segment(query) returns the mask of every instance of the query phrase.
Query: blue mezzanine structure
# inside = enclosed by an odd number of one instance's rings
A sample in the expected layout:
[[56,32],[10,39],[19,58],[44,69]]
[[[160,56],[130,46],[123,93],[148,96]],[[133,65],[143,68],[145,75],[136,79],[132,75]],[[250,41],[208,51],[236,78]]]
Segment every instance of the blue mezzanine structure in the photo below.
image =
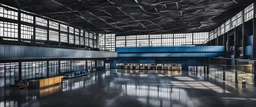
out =
[[177,47],[128,47],[116,48],[116,52],[118,52],[118,57],[220,57],[224,55],[225,47],[223,46],[181,46]]

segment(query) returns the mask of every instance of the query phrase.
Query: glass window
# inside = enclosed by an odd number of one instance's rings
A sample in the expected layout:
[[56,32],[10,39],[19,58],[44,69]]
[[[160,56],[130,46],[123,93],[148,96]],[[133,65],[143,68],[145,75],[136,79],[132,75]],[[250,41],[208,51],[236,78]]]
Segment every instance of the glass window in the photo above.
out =
[[174,41],[173,34],[162,34],[162,46],[174,46]]
[[[49,26],[50,28],[58,30],[59,28],[59,23],[53,21],[49,21]],[[62,27],[61,29],[63,29]],[[66,30],[65,29],[65,31],[66,31]]]
[[193,35],[194,39],[193,37],[194,43],[195,44],[203,44],[207,43],[208,38],[209,34],[208,32],[203,32],[199,33],[194,33]]
[[31,23],[33,23],[34,17],[30,15],[23,13],[21,13],[21,21]]
[[154,34],[156,35],[150,35],[150,46],[161,46],[161,36],[163,35],[159,34]]
[[116,47],[125,47],[125,36],[117,36],[116,39]]
[[159,34],[153,34],[155,35],[150,35],[150,39],[155,39],[153,38],[157,39],[161,39],[161,36],[163,35]]
[[4,8],[0,6],[0,17],[4,17],[4,12],[3,14]]
[[68,30],[68,26],[63,24],[60,24],[60,31],[67,32]]
[[225,27],[224,29],[225,25],[223,23],[221,26],[221,35],[225,33]]
[[84,40],[84,31],[82,30],[80,30],[80,45],[85,45]]
[[36,17],[36,24],[38,25],[45,26],[46,28],[47,24],[47,20],[39,17]]
[[115,51],[115,34],[107,34],[105,35],[106,37],[105,36],[106,41],[105,39],[106,43],[105,46],[107,50],[111,51]]
[[80,42],[79,44],[80,41],[80,37],[79,39],[80,36],[79,35],[77,36],[76,34],[75,39],[75,43],[76,45],[80,45]]
[[126,47],[136,47],[136,39],[134,40],[126,40]]
[[239,12],[236,16],[237,20],[237,26],[241,25],[243,23],[242,12],[243,11]]
[[[0,63],[0,72],[3,73],[2,78],[0,82],[0,88],[4,88],[2,87],[5,86],[15,85],[16,83],[19,79],[19,67],[17,62],[12,62],[10,63]],[[6,81],[2,80],[5,75],[5,78],[6,76],[5,80]],[[0,105],[1,107],[1,103]]]
[[105,34],[99,34],[99,43],[100,47],[98,48],[105,50]]
[[4,38],[2,39],[5,40],[18,41],[18,24],[15,23],[5,22],[0,21],[0,36]]
[[30,42],[33,38],[34,34],[33,33],[33,27],[32,26],[22,25],[21,26],[21,37],[22,41],[27,42],[25,41],[29,41]]
[[93,48],[93,39],[89,39],[89,46]]
[[149,35],[137,35],[137,47],[145,47],[149,46]]
[[54,41],[58,42],[59,40],[59,32],[51,30],[49,32],[49,39],[50,41]]
[[180,45],[184,44],[186,37],[186,35],[182,34],[174,34],[174,39],[173,37],[174,41],[174,46],[182,46]]
[[230,27],[230,20],[229,20],[225,22],[225,31],[227,32],[231,30]]
[[[45,40],[46,42],[47,38],[47,30],[39,28],[36,28],[36,38],[34,39],[39,40]],[[50,34],[52,34],[51,32]],[[32,37],[33,37],[33,36],[32,35]]]
[[70,69],[71,65],[70,61],[60,61],[60,72],[67,72],[72,71]]
[[[237,17],[235,16],[231,18],[231,29],[235,28],[237,25]],[[221,27],[222,27],[222,26],[221,25]],[[223,34],[223,33],[222,32],[222,34]]]
[[2,17],[10,19],[18,20],[18,12],[14,11],[10,9],[4,8],[6,7],[1,7],[0,10],[0,17]]
[[46,61],[35,61],[33,62],[23,62],[21,63],[22,65],[21,64],[22,68],[22,79],[33,79],[42,77],[46,77],[47,75],[47,66]]
[[250,5],[244,9],[244,20],[245,22],[252,19],[254,14],[254,3]]
[[161,46],[161,39],[150,39],[150,46]]
[[49,61],[49,76],[54,76],[58,75],[59,69],[59,62],[57,61]]
[[90,70],[92,69],[92,65],[91,60],[87,60],[87,69]]
[[68,42],[68,38],[67,34],[64,33],[60,33],[60,38],[61,36],[60,40],[61,42],[66,43]]
[[69,35],[69,42],[70,44],[74,44],[74,35],[70,34]]

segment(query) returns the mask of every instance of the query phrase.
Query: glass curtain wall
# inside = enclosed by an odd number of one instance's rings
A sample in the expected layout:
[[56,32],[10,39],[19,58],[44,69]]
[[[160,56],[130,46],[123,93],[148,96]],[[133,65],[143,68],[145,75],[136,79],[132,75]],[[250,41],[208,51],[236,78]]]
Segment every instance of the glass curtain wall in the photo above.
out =
[[247,22],[253,19],[254,13],[254,3],[252,3],[252,4],[248,6],[243,10],[238,13],[221,25],[208,33],[210,33],[210,36],[209,41],[214,39],[230,31],[239,26],[245,22]]
[[54,76],[59,75],[59,61],[49,61],[49,76]]
[[34,62],[22,62],[21,65],[22,70],[21,71],[22,75],[22,79],[24,80],[37,78],[46,77],[47,75],[47,62],[45,61],[36,61]]
[[90,70],[92,69],[92,61],[91,60],[87,60],[87,69]]
[[74,60],[72,61],[71,62],[71,71],[79,70],[86,69],[86,61]]
[[[21,79],[25,81],[30,80],[41,78],[44,78],[49,76],[50,77],[59,75],[65,72],[68,72],[78,70],[90,69],[93,67],[95,67],[95,63],[96,63],[94,60],[52,60],[48,61],[38,61],[22,62],[20,63],[21,69]],[[18,81],[19,83],[19,62],[12,62],[8,63],[0,63],[0,94],[3,88],[6,86],[15,85]],[[101,62],[97,64],[103,64],[103,61],[98,61]],[[88,66],[86,66],[87,64],[88,62]]]
[[[137,35],[121,36],[117,36],[116,39],[116,47],[147,47],[152,46],[150,47],[173,46],[190,46],[199,45],[203,45],[207,43],[209,39],[209,33],[207,32],[199,32],[197,33],[188,33],[170,34],[163,34],[145,35]],[[104,39],[104,38],[100,40],[103,41],[104,41]],[[107,41],[105,41],[105,42],[109,42]]]
[[[0,18],[6,19],[5,21],[1,20],[0,23],[0,41],[4,41],[8,42],[12,41],[37,44],[43,44],[52,45],[63,46],[82,47],[86,47],[97,48],[97,43],[98,45],[96,33],[90,32],[90,33],[80,28],[77,28],[50,18],[37,16],[32,13],[23,10],[19,11],[19,10],[15,8],[1,4],[0,5]],[[20,32],[20,36],[19,38],[19,33],[18,29],[22,30]],[[18,23],[20,19],[21,23],[19,23]],[[20,16],[19,18],[19,13],[20,11]],[[19,29],[19,24],[20,24],[20,28]]]
[[253,85],[254,83],[254,74],[255,70],[254,72],[255,67],[254,69],[253,64],[256,62],[252,61],[243,61],[239,60],[236,62],[237,64],[236,68],[237,72],[237,80],[240,84],[242,82],[242,78],[245,78],[247,83]]
[[9,63],[0,63],[0,81],[1,79],[0,84],[0,88],[6,86],[10,85],[14,85],[16,81],[18,81],[19,70],[18,63],[16,62],[13,62]]
[[97,67],[103,67],[104,65],[104,60],[97,60]]
[[71,64],[69,60],[68,60],[66,61],[60,61],[60,72],[62,73],[72,71],[70,70]]

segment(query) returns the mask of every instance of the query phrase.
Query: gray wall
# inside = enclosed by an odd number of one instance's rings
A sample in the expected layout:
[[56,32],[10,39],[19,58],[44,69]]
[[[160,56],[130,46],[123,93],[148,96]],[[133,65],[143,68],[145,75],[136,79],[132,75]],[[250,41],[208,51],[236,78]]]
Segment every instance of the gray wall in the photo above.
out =
[[27,46],[9,45],[0,45],[0,57],[1,59],[10,58],[14,59],[23,58],[113,58],[117,57],[117,53],[115,52],[96,51],[83,50],[69,49],[57,48],[43,47]]

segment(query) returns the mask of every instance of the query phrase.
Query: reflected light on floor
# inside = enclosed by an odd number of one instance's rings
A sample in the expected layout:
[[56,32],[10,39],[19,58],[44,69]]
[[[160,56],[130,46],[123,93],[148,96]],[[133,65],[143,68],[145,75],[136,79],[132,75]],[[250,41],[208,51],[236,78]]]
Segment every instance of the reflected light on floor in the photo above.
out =
[[[168,106],[172,105],[170,101],[170,100],[174,101],[178,101],[180,105],[181,104],[184,105],[188,105],[189,97],[185,89],[179,88],[175,88],[168,86],[162,86],[142,85],[126,84],[128,85],[123,85],[121,86],[124,93],[125,94],[129,96],[136,97],[140,102],[144,103],[148,103],[151,105],[158,106],[160,105],[160,100],[158,99],[161,99],[161,101],[165,102],[164,106]],[[147,100],[149,97],[149,102]]]
[[55,86],[43,89],[40,90],[40,97],[43,97],[48,96],[55,93],[60,91],[61,89],[61,85],[56,85],[58,86]]
[[218,93],[230,93],[229,91],[222,88],[209,82],[199,81],[195,81],[195,79],[188,77],[173,77],[178,80],[180,81],[170,81],[170,82],[174,87],[187,88],[199,89],[210,90],[214,91]]

